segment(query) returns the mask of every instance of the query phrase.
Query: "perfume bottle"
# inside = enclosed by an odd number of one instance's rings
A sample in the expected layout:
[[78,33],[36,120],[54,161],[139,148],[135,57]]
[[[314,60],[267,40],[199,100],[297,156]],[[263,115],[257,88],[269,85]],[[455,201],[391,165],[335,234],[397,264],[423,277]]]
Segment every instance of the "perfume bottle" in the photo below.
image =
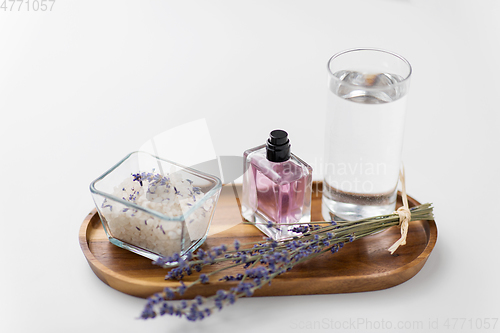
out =
[[[311,222],[311,212],[312,168],[290,151],[290,143],[287,132],[280,130],[273,130],[266,144],[244,151],[244,167],[242,205],[242,217],[251,222],[258,222],[257,227],[265,234],[275,240],[281,240],[300,235],[293,231],[294,223]],[[273,222],[274,226],[269,225],[268,221]]]

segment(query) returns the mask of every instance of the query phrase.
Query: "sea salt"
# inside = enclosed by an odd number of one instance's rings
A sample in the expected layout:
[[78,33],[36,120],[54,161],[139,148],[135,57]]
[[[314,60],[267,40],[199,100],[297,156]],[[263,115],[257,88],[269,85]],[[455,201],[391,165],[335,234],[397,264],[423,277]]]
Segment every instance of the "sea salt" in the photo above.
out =
[[183,177],[178,173],[163,175],[156,173],[147,173],[143,172],[126,178],[121,184],[115,187],[113,195],[124,200],[172,218],[184,216],[181,220],[173,221],[162,219],[140,209],[130,207],[113,200],[105,200],[102,206],[102,211],[112,236],[122,241],[145,249],[163,256],[167,257],[186,249],[194,242],[205,236],[210,222],[210,213],[213,203],[212,199],[207,200],[203,205],[186,215],[205,195],[199,187],[194,186],[191,180]]

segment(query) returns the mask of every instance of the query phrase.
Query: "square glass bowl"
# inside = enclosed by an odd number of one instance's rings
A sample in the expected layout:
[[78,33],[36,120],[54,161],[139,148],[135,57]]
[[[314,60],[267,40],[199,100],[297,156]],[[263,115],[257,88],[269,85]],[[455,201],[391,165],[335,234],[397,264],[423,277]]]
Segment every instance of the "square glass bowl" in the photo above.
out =
[[110,242],[115,245],[153,260],[178,254],[182,256],[197,249],[206,239],[222,186],[220,178],[160,158],[145,152],[132,152],[90,184],[90,190],[104,229]]

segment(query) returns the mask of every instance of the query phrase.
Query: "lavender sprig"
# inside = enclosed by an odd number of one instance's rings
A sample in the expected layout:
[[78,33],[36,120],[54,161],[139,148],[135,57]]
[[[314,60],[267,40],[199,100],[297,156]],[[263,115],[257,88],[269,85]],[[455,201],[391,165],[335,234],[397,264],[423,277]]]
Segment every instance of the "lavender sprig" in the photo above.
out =
[[[170,315],[184,317],[191,321],[201,320],[209,316],[216,310],[220,310],[225,306],[233,304],[238,298],[252,296],[256,290],[265,285],[270,284],[275,277],[289,271],[296,265],[327,252],[336,253],[347,243],[373,234],[399,224],[399,217],[396,213],[354,221],[346,221],[341,223],[323,221],[312,224],[294,224],[292,230],[299,235],[285,241],[277,242],[267,237],[263,242],[241,243],[237,240],[229,247],[225,245],[218,246],[206,251],[200,249],[194,254],[188,253],[184,259],[178,254],[155,261],[155,264],[170,269],[165,279],[180,280],[180,285],[175,288],[166,288],[161,292],[149,297],[141,315],[142,319],[154,318],[159,315]],[[210,282],[210,277],[223,271],[235,267],[241,267],[242,272],[234,276],[226,276],[218,280],[237,282],[236,286],[231,287],[227,290],[221,289],[214,295],[206,297],[198,296],[191,300],[182,300],[176,303],[171,302],[177,295],[181,296],[191,287],[197,284],[205,284]],[[431,204],[426,204],[411,208],[411,220],[428,220],[433,219],[432,208]],[[229,263],[218,270],[200,274],[197,279],[186,285],[182,280],[185,275],[190,275],[194,272],[201,272],[203,267],[218,263]],[[244,222],[255,225],[259,223]]]

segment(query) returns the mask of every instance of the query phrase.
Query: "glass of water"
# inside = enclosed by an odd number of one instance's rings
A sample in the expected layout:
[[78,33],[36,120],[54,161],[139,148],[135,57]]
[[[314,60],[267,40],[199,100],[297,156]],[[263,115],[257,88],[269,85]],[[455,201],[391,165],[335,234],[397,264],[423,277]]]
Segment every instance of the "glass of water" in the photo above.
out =
[[407,97],[412,69],[408,61],[396,54],[382,50],[365,48],[348,50],[336,54],[328,61],[328,102],[326,122],[325,149],[322,213],[325,220],[355,220],[377,215],[390,214],[395,209],[403,139]]

